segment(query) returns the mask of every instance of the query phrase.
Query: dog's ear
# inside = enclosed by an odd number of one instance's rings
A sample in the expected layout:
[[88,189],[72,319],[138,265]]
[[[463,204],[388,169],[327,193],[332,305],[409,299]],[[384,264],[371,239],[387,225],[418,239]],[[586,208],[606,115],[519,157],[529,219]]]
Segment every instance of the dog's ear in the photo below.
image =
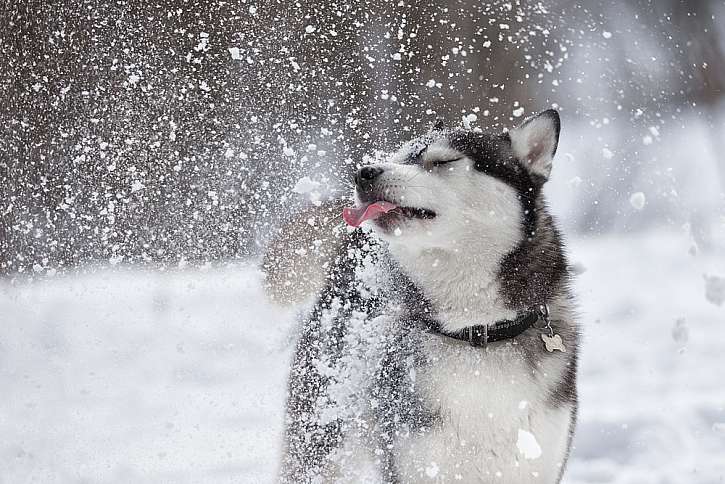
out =
[[512,148],[515,156],[529,171],[548,180],[551,171],[553,158],[557,149],[560,130],[560,118],[558,112],[552,108],[527,119],[520,125],[509,132]]

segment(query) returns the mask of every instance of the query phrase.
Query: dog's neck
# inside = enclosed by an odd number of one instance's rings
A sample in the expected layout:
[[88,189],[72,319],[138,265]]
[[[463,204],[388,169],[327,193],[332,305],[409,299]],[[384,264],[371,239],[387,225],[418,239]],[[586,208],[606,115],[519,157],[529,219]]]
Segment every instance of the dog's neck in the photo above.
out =
[[503,248],[499,250],[490,246],[483,250],[480,246],[464,245],[452,249],[430,248],[411,251],[410,247],[391,244],[390,253],[433,306],[434,315],[444,330],[454,332],[473,325],[491,324],[504,319],[510,319],[516,317],[516,312],[506,307],[504,299],[501,294],[498,276],[500,261],[505,253]]

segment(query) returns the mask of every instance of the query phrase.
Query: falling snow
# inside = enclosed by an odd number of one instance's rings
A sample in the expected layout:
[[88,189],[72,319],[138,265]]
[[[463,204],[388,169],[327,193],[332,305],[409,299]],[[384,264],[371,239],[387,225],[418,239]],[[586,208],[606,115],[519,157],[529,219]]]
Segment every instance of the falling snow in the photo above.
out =
[[642,192],[635,192],[629,197],[629,202],[632,207],[637,210],[641,210],[644,208],[646,200],[645,194]]

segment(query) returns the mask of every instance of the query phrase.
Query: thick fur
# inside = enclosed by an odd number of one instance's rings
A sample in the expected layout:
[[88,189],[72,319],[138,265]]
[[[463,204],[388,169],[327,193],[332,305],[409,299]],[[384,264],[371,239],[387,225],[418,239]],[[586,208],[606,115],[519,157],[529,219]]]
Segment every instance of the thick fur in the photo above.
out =
[[[376,165],[380,174],[370,181],[357,180],[357,202],[383,200],[436,213],[433,219],[392,215],[367,223],[367,229],[343,232],[320,296],[309,317],[304,321],[290,375],[284,455],[280,474],[281,482],[436,482],[559,483],[568,455],[577,409],[576,378],[578,332],[561,238],[545,206],[541,187],[549,176],[559,134],[559,117],[555,111],[547,111],[502,136],[462,130],[436,130],[403,146],[388,162]],[[515,338],[480,348],[424,330],[431,321],[447,331],[514,318],[518,313],[544,303],[550,306],[553,330],[562,338],[567,352],[546,352],[541,337],[542,331],[534,326]]]

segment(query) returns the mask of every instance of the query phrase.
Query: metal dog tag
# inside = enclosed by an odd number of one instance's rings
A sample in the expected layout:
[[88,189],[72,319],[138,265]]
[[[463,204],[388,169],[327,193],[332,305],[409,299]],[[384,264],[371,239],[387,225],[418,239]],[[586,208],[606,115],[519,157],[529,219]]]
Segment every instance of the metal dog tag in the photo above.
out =
[[554,334],[551,336],[545,334],[541,334],[542,339],[545,344],[546,350],[549,352],[553,352],[556,350],[563,352],[566,352],[566,349],[563,343],[562,339],[559,334]]

